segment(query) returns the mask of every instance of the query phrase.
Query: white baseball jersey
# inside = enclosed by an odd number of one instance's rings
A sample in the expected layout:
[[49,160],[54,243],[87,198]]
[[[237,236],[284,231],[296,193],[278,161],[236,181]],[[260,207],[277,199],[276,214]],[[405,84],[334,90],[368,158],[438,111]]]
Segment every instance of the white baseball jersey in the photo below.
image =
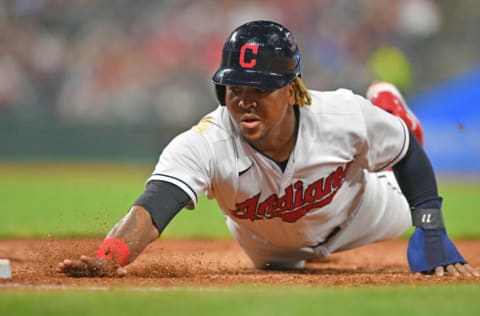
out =
[[162,180],[177,185],[189,195],[193,203],[190,208],[194,208],[201,193],[205,191],[209,198],[215,198],[220,208],[228,218],[229,227],[241,243],[242,235],[247,234],[251,239],[279,249],[296,249],[320,246],[333,230],[344,227],[361,207],[369,212],[369,221],[375,222],[377,209],[384,212],[389,199],[388,195],[379,193],[378,184],[369,180],[369,173],[379,171],[398,162],[406,153],[409,140],[407,127],[401,120],[374,106],[364,98],[344,89],[330,92],[311,91],[312,104],[299,108],[299,123],[297,139],[284,171],[273,161],[249,145],[242,137],[237,126],[230,118],[226,107],[221,106],[207,115],[194,127],[176,137],[164,150],[149,180]]

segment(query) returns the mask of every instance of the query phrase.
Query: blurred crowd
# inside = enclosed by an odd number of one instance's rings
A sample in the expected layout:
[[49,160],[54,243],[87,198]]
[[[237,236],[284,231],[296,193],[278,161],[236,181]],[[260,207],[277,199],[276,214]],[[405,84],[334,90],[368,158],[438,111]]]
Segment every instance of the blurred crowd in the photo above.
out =
[[155,123],[166,128],[187,127],[216,105],[210,78],[219,64],[223,44],[232,29],[248,20],[261,19],[275,20],[284,24],[296,35],[302,54],[303,75],[309,87],[316,89],[333,89],[344,87],[361,93],[374,78],[394,81],[405,91],[412,89],[415,76],[415,67],[421,52],[418,45],[436,36],[442,28],[445,14],[444,2],[439,0],[295,0],[265,0],[261,1],[213,0],[120,0],[112,1],[90,0],[14,0],[0,2],[0,117],[19,120],[36,121],[56,120],[68,123],[123,124],[138,126]]

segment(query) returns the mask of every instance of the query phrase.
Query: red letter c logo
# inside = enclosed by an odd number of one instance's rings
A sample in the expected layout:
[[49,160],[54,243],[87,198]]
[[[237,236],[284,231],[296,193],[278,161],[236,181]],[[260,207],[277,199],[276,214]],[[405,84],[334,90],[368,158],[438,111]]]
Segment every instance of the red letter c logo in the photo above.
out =
[[257,55],[259,46],[257,45],[259,44],[245,44],[241,47],[239,61],[240,65],[244,68],[252,68],[254,67],[256,63],[256,59],[255,58],[251,58],[248,62],[245,60],[245,54],[247,49],[251,50],[252,51],[252,55]]

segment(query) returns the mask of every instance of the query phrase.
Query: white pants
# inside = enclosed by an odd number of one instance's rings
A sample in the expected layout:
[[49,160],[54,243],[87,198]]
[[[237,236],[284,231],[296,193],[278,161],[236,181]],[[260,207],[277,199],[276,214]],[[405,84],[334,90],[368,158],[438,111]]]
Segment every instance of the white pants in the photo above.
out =
[[239,225],[227,217],[227,225],[232,234],[246,253],[256,268],[281,269],[303,269],[306,260],[316,257],[325,257],[333,253],[365,245],[374,242],[396,238],[412,226],[410,208],[399,187],[392,171],[385,172],[371,173],[366,174],[368,185],[365,195],[356,212],[349,220],[341,225],[341,229],[323,244],[316,247],[305,247],[296,249],[279,247],[271,244],[262,238],[244,229]]

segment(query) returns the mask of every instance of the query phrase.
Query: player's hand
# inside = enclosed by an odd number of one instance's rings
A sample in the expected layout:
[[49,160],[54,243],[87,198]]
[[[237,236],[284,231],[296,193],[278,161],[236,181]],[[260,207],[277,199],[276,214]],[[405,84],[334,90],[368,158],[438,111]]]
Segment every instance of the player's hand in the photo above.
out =
[[106,259],[87,256],[82,255],[79,260],[66,259],[61,262],[57,265],[56,270],[58,273],[62,273],[70,277],[122,277],[127,274],[127,270],[111,260]]
[[447,265],[446,267],[440,266],[435,268],[434,273],[434,275],[441,277],[445,275],[450,275],[458,277],[460,276],[471,277],[479,277],[480,273],[468,264],[457,263],[453,265]]
[[478,272],[466,262],[448,236],[446,232],[445,228],[437,229],[425,229],[418,226],[410,239],[407,252],[408,263],[413,273],[432,274],[439,276],[455,276],[476,277],[480,276]]

